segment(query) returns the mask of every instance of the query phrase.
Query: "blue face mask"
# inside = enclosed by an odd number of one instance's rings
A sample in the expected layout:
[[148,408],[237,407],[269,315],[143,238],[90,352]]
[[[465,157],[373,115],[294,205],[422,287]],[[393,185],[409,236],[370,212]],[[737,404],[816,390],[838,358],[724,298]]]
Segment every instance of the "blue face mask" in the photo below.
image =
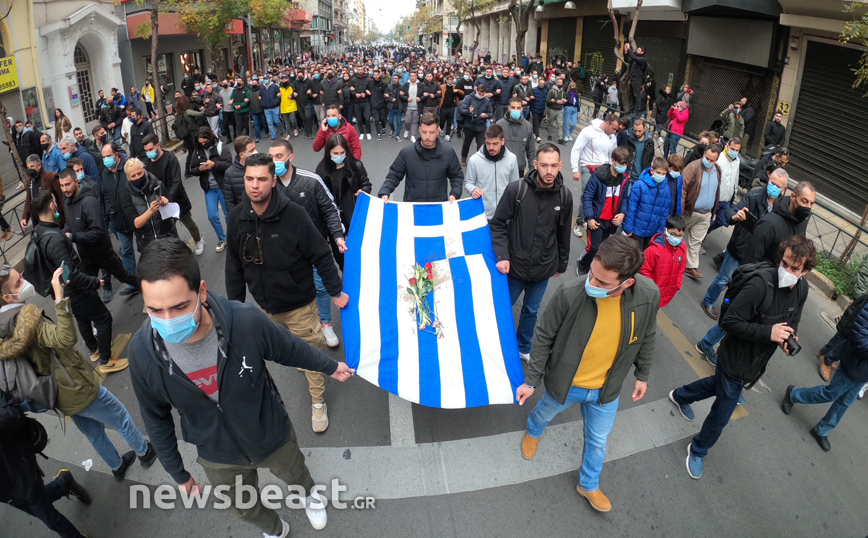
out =
[[671,246],[676,247],[680,245],[683,241],[683,237],[677,237],[670,234],[668,230],[665,230],[665,236],[667,241]]
[[464,75],[463,78],[463,79],[467,81],[471,79],[470,78],[468,75]]
[[733,160],[737,158],[739,154],[738,152],[733,151],[729,149],[727,149],[727,153],[730,159]]
[[198,327],[198,323],[194,319],[201,303],[198,303],[193,312],[167,320],[158,317],[150,316],[152,326],[159,334],[165,342],[173,344],[181,344],[191,337]]
[[781,189],[769,181],[767,188],[767,193],[769,198],[773,199],[778,197],[781,193]]
[[343,155],[337,157],[335,156],[331,156],[331,160],[336,164],[341,164],[345,161],[346,155],[347,154],[343,154]]
[[82,181],[84,179],[85,175],[85,173],[84,172],[80,172],[76,174],[76,177],[78,181]]
[[652,177],[655,183],[657,184],[661,184],[666,179],[666,175],[664,174],[660,174],[652,173]]
[[116,164],[114,156],[108,156],[110,157],[105,157],[103,158],[103,162],[106,168],[114,168],[115,164]]
[[280,161],[276,161],[275,164],[275,174],[279,177],[284,175],[287,171],[287,169],[286,162]]
[[150,152],[146,152],[146,155],[148,159],[153,160],[157,158],[158,151],[150,151]]
[[522,112],[523,111],[510,111],[510,115],[513,120],[518,120],[521,118]]
[[704,157],[703,156],[702,161],[703,167],[707,169],[712,167],[713,165]]
[[680,172],[676,171],[669,171],[669,175],[674,179],[676,179],[681,175]]
[[339,118],[327,118],[327,123],[330,127],[334,128],[338,126],[339,122]]
[[61,157],[65,160],[63,161],[67,161],[71,158],[72,154],[70,153],[63,153]]
[[615,170],[618,174],[622,174],[627,170],[627,166],[625,165],[615,165]]
[[318,74],[314,74],[314,79],[319,79],[320,77],[320,75]]
[[613,292],[619,288],[623,283],[623,282],[614,288],[610,290],[590,285],[590,276],[589,274],[585,281],[585,288],[588,296],[597,299],[603,299],[608,297],[609,293]]

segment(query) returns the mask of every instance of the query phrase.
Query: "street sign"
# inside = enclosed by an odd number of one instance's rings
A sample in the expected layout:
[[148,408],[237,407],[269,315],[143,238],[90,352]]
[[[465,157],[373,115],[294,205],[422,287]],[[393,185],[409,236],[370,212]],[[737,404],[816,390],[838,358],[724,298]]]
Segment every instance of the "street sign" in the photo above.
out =
[[16,89],[19,87],[19,82],[17,68],[15,64],[15,58],[12,56],[0,58],[0,93]]

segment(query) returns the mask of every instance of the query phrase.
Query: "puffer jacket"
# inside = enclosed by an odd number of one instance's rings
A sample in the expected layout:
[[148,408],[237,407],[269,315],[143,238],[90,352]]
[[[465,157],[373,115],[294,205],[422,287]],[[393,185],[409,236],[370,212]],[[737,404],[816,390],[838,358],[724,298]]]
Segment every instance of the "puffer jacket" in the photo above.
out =
[[[562,175],[558,174],[551,189],[539,186],[536,170],[532,170],[523,178],[507,186],[490,223],[492,242],[497,260],[510,262],[509,274],[525,280],[540,281],[566,271],[569,259],[572,209],[573,205],[572,194],[565,188]],[[517,202],[521,190],[525,190],[523,198]]]
[[531,111],[532,112],[539,115],[544,114],[546,105],[546,99],[548,92],[548,90],[544,84],[536,85],[533,90],[534,99],[529,102]]
[[671,174],[667,174],[667,183],[669,187],[670,195],[669,215],[682,215],[682,197],[683,179],[680,173],[677,178],[673,178]]
[[391,195],[406,176],[403,202],[446,202],[450,195],[460,198],[464,181],[464,174],[457,155],[452,147],[437,139],[434,153],[430,160],[424,160],[420,138],[413,145],[404,147],[393,162],[383,184],[378,192],[378,196]]
[[9,309],[0,314],[0,360],[24,356],[32,361],[39,375],[51,375],[51,358],[53,354],[64,368],[56,368],[54,372],[58,388],[56,408],[65,415],[73,415],[85,409],[97,398],[100,387],[100,376],[75,347],[78,337],[69,297],[55,303],[56,325],[36,304],[26,304],[18,308]]
[[868,382],[868,303],[856,317],[852,330],[846,341],[847,350],[837,355],[841,357],[840,364],[840,370],[853,380],[862,383]]
[[627,213],[627,199],[626,184],[630,177],[625,174],[618,174],[612,175],[612,168],[609,163],[598,167],[590,177],[582,196],[583,209],[586,219],[600,221],[606,205],[610,205],[607,212],[608,220],[620,213]]
[[683,136],[686,123],[688,122],[690,114],[690,110],[686,108],[682,110],[679,110],[670,108],[667,113],[667,117],[671,120],[668,127],[674,133]]
[[[480,97],[475,93],[462,99],[459,109],[460,114],[465,118],[465,129],[477,133],[484,132],[487,128],[487,121],[493,119],[493,106],[490,99],[485,97]],[[482,118],[480,114],[487,114],[486,118]],[[471,113],[470,109],[471,105],[474,109]]]
[[245,196],[244,176],[245,168],[240,162],[240,157],[236,155],[232,164],[225,172],[222,188],[226,202],[227,212],[231,212],[236,205],[239,205]]
[[639,273],[653,280],[660,290],[660,308],[665,307],[682,287],[684,271],[686,270],[686,245],[683,239],[677,247],[670,246],[663,233],[658,233],[653,237],[649,246],[644,252],[645,260]]
[[662,232],[665,228],[666,221],[669,215],[671,200],[671,195],[668,182],[664,181],[658,185],[651,176],[651,169],[649,168],[643,171],[638,181],[634,184],[629,197],[626,216],[623,227],[626,233],[642,237],[650,237]]
[[159,211],[155,212],[147,223],[141,228],[135,228],[135,219],[144,214],[153,201],[159,200],[161,196],[167,197],[168,191],[152,173],[145,172],[147,180],[141,190],[128,181],[128,187],[122,194],[123,198],[122,202],[123,210],[129,222],[133,223],[134,232],[137,242],[137,249],[140,253],[143,248],[153,240],[177,236],[174,219],[163,219]]

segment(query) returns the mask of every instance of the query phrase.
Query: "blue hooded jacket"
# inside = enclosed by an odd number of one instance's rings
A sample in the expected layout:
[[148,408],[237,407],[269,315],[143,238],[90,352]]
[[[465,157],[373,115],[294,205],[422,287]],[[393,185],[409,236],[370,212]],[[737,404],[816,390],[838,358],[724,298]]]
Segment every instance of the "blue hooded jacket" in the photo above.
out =
[[640,177],[634,184],[629,196],[626,216],[623,226],[624,232],[642,237],[650,237],[658,233],[662,233],[665,228],[665,224],[668,217],[671,200],[670,189],[666,180],[657,185],[651,175],[651,167],[643,171]]
[[538,114],[540,115],[545,113],[545,106],[548,90],[544,84],[534,87],[533,91],[535,99],[530,104],[531,110],[534,114]]

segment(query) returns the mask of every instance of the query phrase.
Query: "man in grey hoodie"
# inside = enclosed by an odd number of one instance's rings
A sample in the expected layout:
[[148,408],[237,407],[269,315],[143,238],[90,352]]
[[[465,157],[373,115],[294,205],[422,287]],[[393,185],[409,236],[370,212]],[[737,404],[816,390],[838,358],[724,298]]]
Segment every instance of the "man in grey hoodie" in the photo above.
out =
[[475,199],[483,198],[486,217],[489,221],[493,218],[496,209],[506,187],[510,182],[519,180],[519,176],[516,155],[507,149],[503,129],[500,125],[494,124],[485,131],[485,146],[469,158],[464,183],[465,190]]

